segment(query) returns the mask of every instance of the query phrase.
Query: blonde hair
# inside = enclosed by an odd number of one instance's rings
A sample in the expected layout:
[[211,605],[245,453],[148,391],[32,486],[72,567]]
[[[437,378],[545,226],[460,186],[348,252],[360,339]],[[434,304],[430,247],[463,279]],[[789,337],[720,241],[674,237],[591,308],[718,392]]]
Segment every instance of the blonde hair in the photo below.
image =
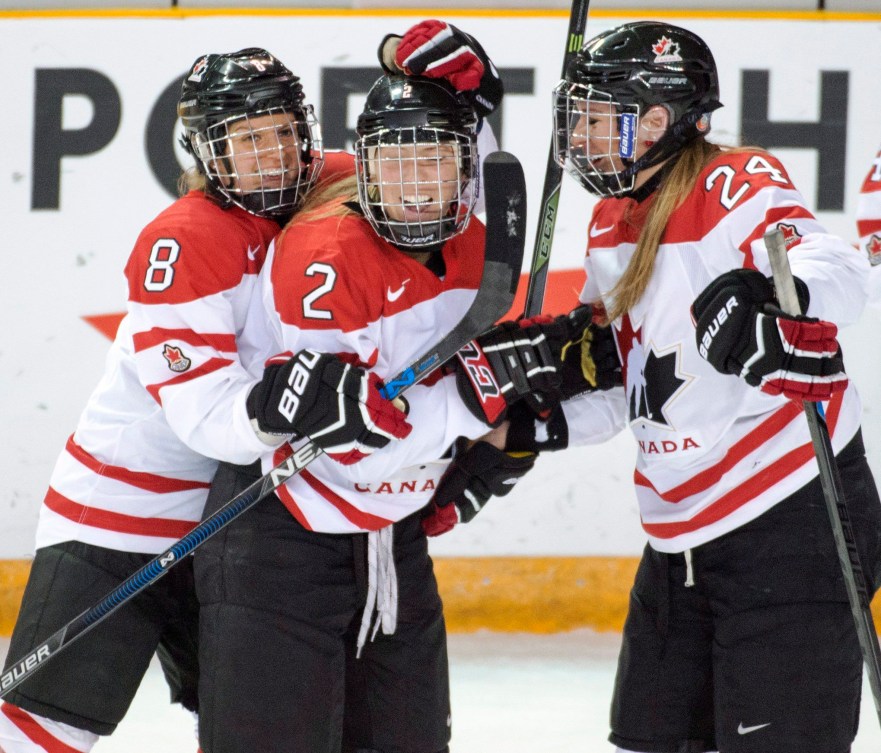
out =
[[749,148],[725,148],[707,141],[701,136],[685,146],[676,162],[662,181],[656,197],[645,219],[634,254],[623,274],[608,295],[612,304],[606,315],[606,321],[611,322],[633,308],[645,293],[652,275],[658,248],[671,216],[690,194],[700,174],[709,163],[722,152],[731,153],[756,150]]
[[177,186],[179,195],[184,196],[191,190],[205,191],[207,183],[205,174],[195,166],[191,166],[181,173],[178,179]]

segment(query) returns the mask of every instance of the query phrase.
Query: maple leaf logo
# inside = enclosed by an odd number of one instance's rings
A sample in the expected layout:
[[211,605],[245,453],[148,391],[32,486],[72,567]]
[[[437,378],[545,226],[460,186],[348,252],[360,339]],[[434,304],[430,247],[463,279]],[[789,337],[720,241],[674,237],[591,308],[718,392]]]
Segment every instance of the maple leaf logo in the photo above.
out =
[[656,57],[654,62],[681,62],[682,58],[679,52],[680,47],[679,43],[665,36],[663,36],[651,46]]
[[794,225],[785,223],[778,223],[777,227],[782,232],[785,246],[788,250],[800,243],[802,236]]
[[867,244],[867,249],[869,256],[870,263],[874,266],[875,265],[881,264],[881,236],[873,233]]
[[190,368],[192,361],[184,355],[182,351],[179,347],[170,345],[166,343],[162,353],[168,364],[169,369],[176,373],[184,372]]

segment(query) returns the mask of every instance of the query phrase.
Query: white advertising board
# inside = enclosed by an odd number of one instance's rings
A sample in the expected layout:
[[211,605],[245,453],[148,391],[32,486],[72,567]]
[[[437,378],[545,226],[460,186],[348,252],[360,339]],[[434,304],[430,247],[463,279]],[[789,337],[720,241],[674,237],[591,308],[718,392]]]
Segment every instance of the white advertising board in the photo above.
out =
[[[262,46],[274,52],[301,76],[309,100],[317,105],[329,138],[353,127],[363,94],[343,89],[347,80],[372,80],[377,42],[389,31],[403,31],[420,18],[402,15],[304,15],[166,18],[0,18],[0,61],[6,74],[4,115],[0,118],[0,206],[2,210],[0,376],[0,559],[30,556],[37,511],[54,462],[101,372],[109,340],[83,317],[113,316],[124,308],[123,266],[139,229],[172,199],[162,184],[186,157],[174,147],[175,128],[168,115],[177,80],[199,53]],[[877,72],[881,67],[878,25],[872,23],[700,17],[670,19],[702,35],[717,55],[724,106],[714,117],[715,138],[726,143],[739,142],[745,121],[783,161],[823,223],[849,240],[855,240],[853,215],[859,186],[878,145]],[[544,458],[509,498],[493,502],[474,522],[435,542],[439,554],[524,554],[547,555],[637,554],[643,543],[631,485],[634,445],[628,433],[607,444]],[[550,93],[559,76],[567,20],[560,16],[451,15],[448,19],[477,36],[513,83],[502,114],[501,143],[523,161],[531,191],[530,238],[534,230],[549,140]],[[850,370],[866,402],[865,431],[874,468],[881,469],[881,395],[877,313],[869,309],[860,324],[842,335]],[[583,254],[585,225],[592,200],[569,178],[565,180],[551,266],[556,270],[579,268]],[[628,19],[606,16],[589,22],[588,35]]]

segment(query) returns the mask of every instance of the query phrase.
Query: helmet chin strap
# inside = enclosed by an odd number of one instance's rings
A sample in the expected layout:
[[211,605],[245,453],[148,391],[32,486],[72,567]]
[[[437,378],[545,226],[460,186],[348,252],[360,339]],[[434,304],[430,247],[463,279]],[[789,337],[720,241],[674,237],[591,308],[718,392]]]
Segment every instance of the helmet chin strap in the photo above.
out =
[[[721,107],[721,103],[714,102],[688,111],[673,124],[661,137],[658,141],[621,173],[621,178],[626,180],[651,167],[655,166],[681,151],[687,143],[693,140],[702,133],[697,127],[697,123],[706,115]],[[636,188],[621,195],[630,196]]]

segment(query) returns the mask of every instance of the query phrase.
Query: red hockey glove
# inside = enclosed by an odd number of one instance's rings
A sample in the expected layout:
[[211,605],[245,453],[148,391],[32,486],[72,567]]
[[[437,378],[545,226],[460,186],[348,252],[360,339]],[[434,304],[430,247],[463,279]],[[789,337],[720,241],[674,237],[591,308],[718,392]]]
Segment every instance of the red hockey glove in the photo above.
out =
[[473,519],[492,496],[505,496],[534,465],[537,455],[533,453],[513,453],[505,452],[484,441],[478,441],[469,447],[468,439],[460,438],[457,442],[453,461],[443,475],[433,496],[425,510],[421,524],[427,536],[437,536],[447,532],[460,523],[466,523]]
[[380,395],[381,382],[378,376],[345,363],[333,355],[304,350],[295,356],[279,362],[279,357],[271,359],[260,382],[253,387],[247,398],[248,414],[257,433],[272,437],[292,436],[296,438],[307,436],[334,459],[343,464],[353,464],[392,441],[406,438],[412,429],[403,411]]
[[[845,389],[848,382],[834,324],[805,316],[788,316],[774,304],[774,291],[768,279],[755,270],[740,269],[721,275],[701,293],[691,307],[696,327],[696,344],[701,355],[719,372],[740,376],[749,384],[771,395],[783,395],[792,400],[822,401]],[[802,301],[807,297],[806,285],[797,279]]]
[[382,41],[379,51],[380,62],[388,72],[402,71],[408,75],[420,75],[430,78],[443,78],[458,91],[466,94],[480,117],[485,117],[496,109],[503,97],[503,86],[497,70],[481,46],[475,39],[453,26],[439,20],[426,20],[412,27],[401,38],[390,34]]

